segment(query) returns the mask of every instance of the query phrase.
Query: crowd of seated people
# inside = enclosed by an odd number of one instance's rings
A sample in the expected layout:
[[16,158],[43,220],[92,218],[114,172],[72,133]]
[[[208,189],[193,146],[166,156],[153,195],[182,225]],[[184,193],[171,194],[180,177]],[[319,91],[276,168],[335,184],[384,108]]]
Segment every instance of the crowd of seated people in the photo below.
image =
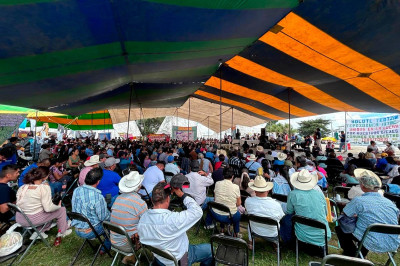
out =
[[[91,240],[95,235],[87,224],[78,220],[68,221],[65,207],[52,202],[53,196],[70,188],[72,211],[84,215],[91,223],[98,234],[106,237],[105,244],[100,253],[104,253],[113,244],[128,252],[129,247],[124,238],[115,233],[111,233],[111,239],[107,239],[102,222],[107,221],[124,226],[134,243],[150,245],[168,250],[183,263],[201,262],[203,266],[212,264],[210,244],[190,245],[186,232],[200,220],[205,211],[205,230],[214,229],[214,222],[220,223],[220,232],[228,233],[225,229],[227,224],[232,224],[234,237],[241,238],[240,227],[241,217],[248,214],[271,218],[280,223],[279,229],[282,240],[290,247],[294,241],[292,223],[292,215],[300,215],[320,222],[326,225],[328,240],[331,236],[327,218],[329,210],[326,192],[330,184],[330,169],[341,169],[337,176],[346,183],[353,185],[360,191],[344,209],[344,214],[350,217],[363,215],[358,206],[363,206],[379,196],[378,204],[390,210],[381,222],[394,224],[398,209],[389,202],[378,191],[382,184],[366,170],[379,170],[387,174],[395,169],[397,173],[393,178],[393,184],[400,183],[400,174],[393,158],[384,153],[380,157],[373,147],[369,147],[366,154],[360,153],[356,159],[349,155],[344,165],[332,149],[327,156],[321,151],[313,155],[310,151],[299,154],[287,150],[279,151],[274,148],[267,150],[260,146],[242,150],[238,146],[224,151],[216,143],[199,140],[194,142],[144,142],[115,139],[111,141],[101,141],[91,138],[85,138],[45,144],[41,160],[28,166],[21,174],[18,181],[20,187],[16,193],[5,184],[18,179],[19,169],[11,164],[4,167],[0,174],[0,209],[2,220],[12,218],[6,203],[16,203],[35,224],[56,219],[60,237],[71,233],[72,226],[79,237]],[[324,244],[323,230],[296,224],[294,230],[302,250],[313,255],[323,256]],[[351,234],[337,230],[340,242],[359,239],[366,226],[378,220],[364,217]],[[252,230],[259,235],[267,237],[277,237],[277,228],[251,223]],[[211,201],[225,205],[231,214],[207,207]],[[181,211],[171,210],[171,196],[180,202]],[[375,248],[376,243],[371,239],[365,249],[380,251],[384,249]],[[392,248],[400,243],[388,243],[394,239],[382,238],[387,248]],[[346,254],[353,254],[354,246],[342,245]],[[170,265],[163,258],[156,256],[156,260],[162,265]],[[125,256],[124,263],[134,263],[134,257]],[[17,214],[16,221],[24,225],[23,217]],[[249,246],[251,249],[251,237],[249,233]]]

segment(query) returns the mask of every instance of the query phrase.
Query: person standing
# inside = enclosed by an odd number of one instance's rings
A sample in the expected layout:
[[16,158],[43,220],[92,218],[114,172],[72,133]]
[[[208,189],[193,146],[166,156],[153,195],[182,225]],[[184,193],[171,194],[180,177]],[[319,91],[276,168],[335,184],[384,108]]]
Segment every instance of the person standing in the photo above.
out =
[[322,150],[321,141],[321,135],[320,128],[317,128],[315,134],[314,133],[315,144],[317,144],[317,145],[320,149],[321,150]]
[[340,141],[339,152],[341,152],[343,147],[344,151],[342,152],[346,152],[347,148],[346,150],[346,134],[343,132],[345,131],[341,131],[340,137]]

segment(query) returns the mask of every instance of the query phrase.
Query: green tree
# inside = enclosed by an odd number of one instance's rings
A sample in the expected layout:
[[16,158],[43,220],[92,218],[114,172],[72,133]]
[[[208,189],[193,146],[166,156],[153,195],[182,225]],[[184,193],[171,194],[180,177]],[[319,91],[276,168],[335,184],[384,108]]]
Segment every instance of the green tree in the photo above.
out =
[[155,134],[158,130],[164,120],[165,117],[157,117],[159,118],[154,118],[144,119],[137,121],[137,124],[141,134],[143,135],[141,136],[146,136],[149,134]]
[[[287,123],[282,124],[277,121],[269,121],[268,123],[267,121],[266,128],[265,126],[267,132],[273,132],[281,134],[284,133],[289,133],[289,124]],[[292,135],[298,131],[291,126],[290,128],[291,130]]]
[[313,135],[317,128],[320,128],[322,137],[328,136],[331,131],[329,130],[328,126],[331,122],[330,120],[319,118],[320,119],[315,119],[311,120],[303,121],[299,123],[299,127],[298,129],[299,133],[303,136],[309,135]]

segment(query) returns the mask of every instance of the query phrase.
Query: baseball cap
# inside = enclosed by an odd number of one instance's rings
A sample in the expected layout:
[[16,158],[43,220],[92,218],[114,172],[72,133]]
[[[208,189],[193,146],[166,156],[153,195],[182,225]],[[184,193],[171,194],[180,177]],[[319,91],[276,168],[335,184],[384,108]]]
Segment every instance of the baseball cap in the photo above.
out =
[[164,187],[164,189],[172,187],[177,188],[181,188],[179,189],[185,188],[189,188],[190,186],[190,184],[188,178],[184,175],[180,173],[175,175],[174,175],[171,180],[169,184]]
[[109,157],[111,158],[107,158],[105,162],[105,167],[109,167],[120,162],[120,159],[116,159],[113,157]]
[[168,159],[168,163],[172,163],[170,162],[174,161],[174,156],[168,156],[167,161]]

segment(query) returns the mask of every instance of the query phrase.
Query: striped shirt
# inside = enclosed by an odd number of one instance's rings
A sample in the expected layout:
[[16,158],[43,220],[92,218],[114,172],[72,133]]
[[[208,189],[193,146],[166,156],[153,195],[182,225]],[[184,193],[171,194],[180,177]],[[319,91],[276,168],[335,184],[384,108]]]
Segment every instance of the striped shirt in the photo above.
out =
[[[83,215],[91,222],[94,227],[104,221],[108,221],[110,217],[110,214],[107,208],[107,204],[100,190],[86,184],[75,189],[72,200],[72,211],[79,213]],[[83,229],[87,229],[90,227],[87,223],[76,220],[73,220],[71,226],[75,226],[75,228]]]
[[[115,201],[112,207],[111,216],[111,223],[124,227],[130,237],[137,233],[137,225],[141,216],[147,211],[147,206],[146,204],[137,193],[134,192],[130,193],[124,193],[118,196]],[[126,237],[112,232],[111,235],[111,240],[112,244],[118,246],[122,246],[127,245],[127,241]]]

